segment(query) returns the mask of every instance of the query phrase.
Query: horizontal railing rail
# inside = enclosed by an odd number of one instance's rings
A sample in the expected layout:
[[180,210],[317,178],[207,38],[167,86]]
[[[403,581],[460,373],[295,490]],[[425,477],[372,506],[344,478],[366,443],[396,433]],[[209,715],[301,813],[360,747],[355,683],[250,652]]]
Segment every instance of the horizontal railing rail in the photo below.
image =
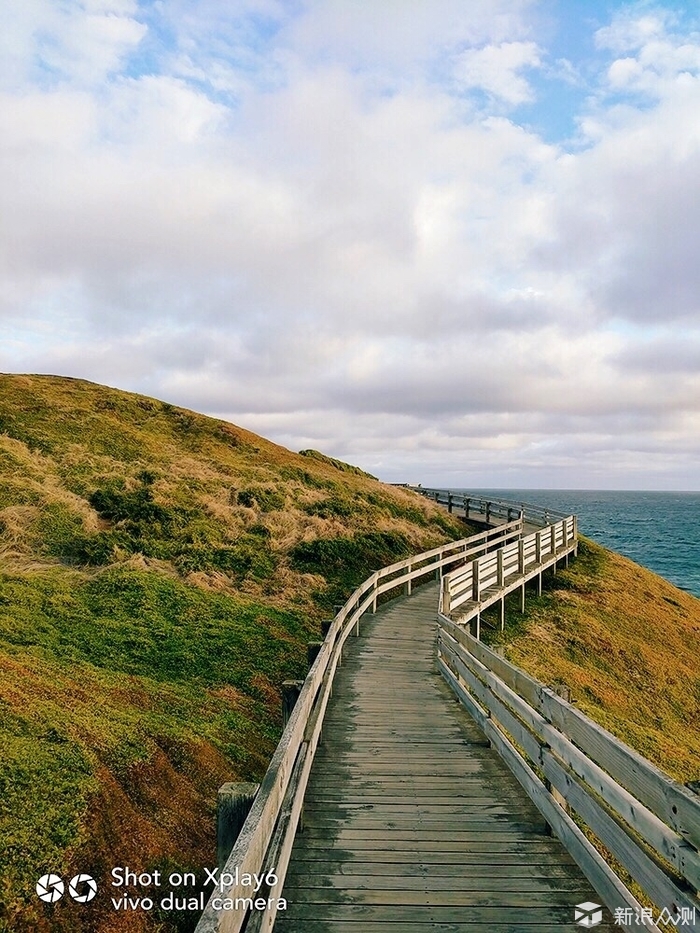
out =
[[501,621],[503,626],[505,597],[520,587],[522,591],[522,608],[524,608],[524,588],[528,580],[538,576],[540,592],[542,573],[550,567],[554,568],[561,558],[568,560],[569,554],[576,554],[578,546],[578,534],[576,517],[571,515],[527,535],[518,535],[515,540],[504,541],[497,550],[482,554],[460,568],[444,576],[439,599],[439,611],[447,617],[453,617],[460,610],[457,620],[462,623],[474,621],[478,639],[481,612],[500,600],[502,608]]
[[[700,890],[700,799],[552,691],[486,647],[461,626],[442,615],[438,635],[438,662],[441,672],[503,758],[613,913],[630,907],[635,915],[625,925],[633,927],[644,913],[638,901],[569,814],[572,810],[662,914],[665,909],[669,923],[695,928],[695,919],[700,920],[700,901],[694,892]],[[648,917],[645,926],[656,931],[657,927]]]
[[508,521],[520,514],[527,524],[545,526],[567,517],[565,513],[535,504],[485,496],[472,492],[426,487],[407,484],[397,484],[447,507],[450,512],[461,509],[465,514],[465,518],[476,520],[483,519],[487,524],[497,518]]
[[[304,794],[315,752],[320,740],[324,715],[331,692],[334,675],[341,661],[343,646],[352,633],[359,634],[361,617],[366,611],[375,612],[381,596],[402,587],[409,594],[414,583],[430,576],[441,578],[447,570],[499,548],[522,534],[522,521],[519,517],[507,523],[412,556],[374,572],[353,593],[332,621],[322,646],[308,674],[247,818],[220,875],[231,882],[213,892],[196,928],[196,933],[255,933],[272,930],[295,833],[299,822]],[[245,878],[262,873],[268,876],[271,871],[277,879],[273,889],[262,888],[253,895],[250,886],[244,884]],[[264,907],[251,910],[252,902],[258,899],[266,902]]]

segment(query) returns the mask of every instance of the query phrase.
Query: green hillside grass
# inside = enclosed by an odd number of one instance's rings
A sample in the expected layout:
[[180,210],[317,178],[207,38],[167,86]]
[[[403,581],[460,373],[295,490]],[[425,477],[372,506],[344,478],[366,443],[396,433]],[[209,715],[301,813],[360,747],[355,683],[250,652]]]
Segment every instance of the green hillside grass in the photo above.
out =
[[[114,865],[191,869],[214,864],[214,808],[217,788],[223,781],[260,779],[280,735],[280,682],[305,675],[306,640],[318,638],[320,620],[375,568],[468,532],[462,523],[421,497],[380,483],[357,468],[312,450],[294,454],[241,428],[141,396],[59,377],[0,376],[0,933],[184,933],[192,928],[192,915],[169,919],[104,909],[99,898],[79,911],[67,900],[43,906],[33,894],[37,877],[49,870],[67,877],[82,869],[105,879]],[[505,633],[483,627],[485,640],[504,645],[505,656],[546,683],[566,682],[578,707],[682,782],[700,779],[700,601],[624,558],[582,538],[578,559],[546,580],[541,598],[528,591],[526,614],[520,615],[517,595],[508,600]]]
[[106,878],[113,865],[132,864],[145,871],[166,863],[191,870],[214,862],[216,790],[222,781],[260,779],[280,735],[280,682],[305,675],[306,641],[318,637],[320,623],[374,568],[464,534],[464,525],[411,493],[384,485],[362,471],[311,450],[297,455],[238,427],[144,397],[68,378],[0,375],[0,931],[123,931],[188,929],[187,917],[179,924],[137,914],[101,911],[97,900],[80,912],[66,902],[45,906],[33,894],[37,878],[48,870],[67,876],[81,869]]

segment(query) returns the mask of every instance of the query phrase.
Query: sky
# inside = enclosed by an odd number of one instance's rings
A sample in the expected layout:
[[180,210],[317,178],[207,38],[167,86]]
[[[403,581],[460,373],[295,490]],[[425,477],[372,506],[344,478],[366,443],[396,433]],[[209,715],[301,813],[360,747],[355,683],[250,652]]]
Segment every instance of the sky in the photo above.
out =
[[295,450],[312,447],[357,464],[386,481],[489,488],[699,489],[700,479],[700,9],[696,3],[578,0],[4,0],[0,50],[0,371],[64,374],[142,393],[232,421]]

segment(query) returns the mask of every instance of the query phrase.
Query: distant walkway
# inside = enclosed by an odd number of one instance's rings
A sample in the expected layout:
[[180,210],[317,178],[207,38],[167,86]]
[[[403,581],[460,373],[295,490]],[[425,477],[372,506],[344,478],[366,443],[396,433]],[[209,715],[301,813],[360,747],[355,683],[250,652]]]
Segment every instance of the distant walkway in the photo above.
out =
[[[304,830],[297,834],[283,891],[289,908],[277,916],[274,933],[460,933],[466,930],[485,933],[557,933],[574,927],[574,904],[600,900],[559,841],[547,833],[543,818],[437,671],[435,656],[437,586],[431,583],[363,620],[361,637],[348,640],[346,657],[336,677],[304,803]],[[607,933],[617,928],[603,922],[596,930]]]

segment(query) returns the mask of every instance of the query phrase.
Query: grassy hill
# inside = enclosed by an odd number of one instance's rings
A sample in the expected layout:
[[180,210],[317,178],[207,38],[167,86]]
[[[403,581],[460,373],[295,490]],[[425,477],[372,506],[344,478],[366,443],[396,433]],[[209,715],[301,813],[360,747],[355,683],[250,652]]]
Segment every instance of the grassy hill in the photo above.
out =
[[[360,470],[312,450],[295,454],[243,429],[148,398],[59,377],[0,376],[0,933],[185,933],[193,917],[169,918],[103,909],[99,898],[77,911],[74,904],[42,905],[33,894],[36,879],[49,870],[66,877],[83,870],[106,879],[112,866],[190,870],[214,864],[214,803],[221,782],[260,778],[279,736],[279,684],[305,673],[305,642],[318,636],[319,623],[374,568],[465,533],[464,525],[419,496],[380,483]],[[505,633],[483,629],[487,640],[504,643],[506,656],[547,683],[565,682],[579,707],[680,781],[697,780],[700,757],[700,601],[643,568],[583,538],[578,559],[547,582],[542,597],[528,594],[526,615],[520,616],[517,595],[509,605]]]
[[260,778],[279,736],[279,686],[284,679],[305,674],[305,642],[318,636],[319,624],[371,570],[464,533],[464,526],[425,500],[381,483],[360,470],[310,450],[298,455],[240,428],[156,400],[68,378],[0,375],[0,931],[123,931],[188,929],[136,913],[100,912],[98,900],[78,911],[70,904],[42,905],[33,893],[37,878],[49,870],[67,877],[80,870],[108,878],[112,866],[196,868],[213,864],[215,790],[224,781]]

